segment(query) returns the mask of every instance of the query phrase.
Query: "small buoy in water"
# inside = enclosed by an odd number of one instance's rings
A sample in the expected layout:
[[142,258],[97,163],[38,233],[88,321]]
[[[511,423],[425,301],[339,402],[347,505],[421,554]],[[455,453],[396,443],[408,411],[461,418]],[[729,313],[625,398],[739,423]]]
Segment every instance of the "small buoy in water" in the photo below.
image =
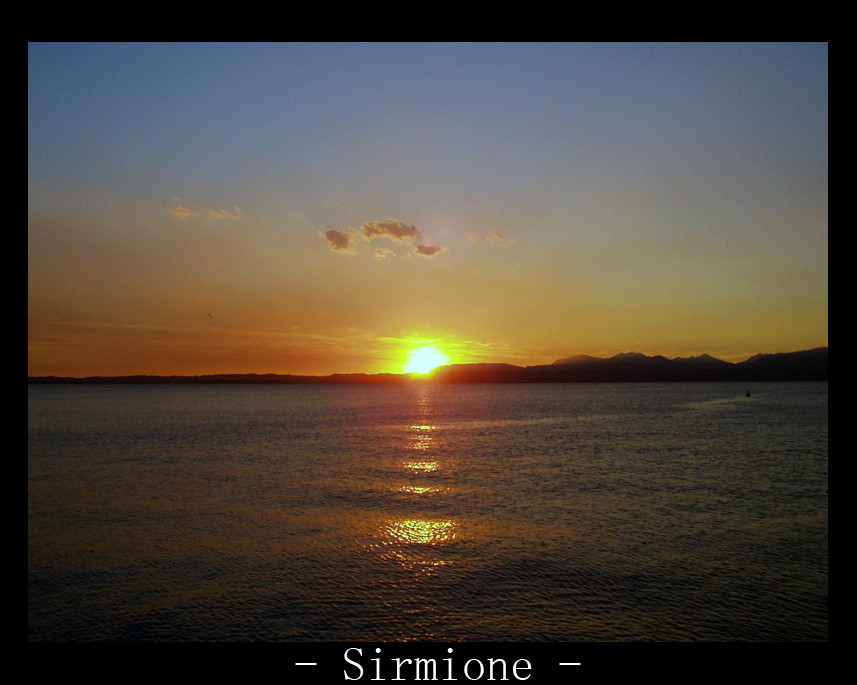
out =
[[746,393],[746,397],[751,397],[751,394],[749,390],[747,390]]

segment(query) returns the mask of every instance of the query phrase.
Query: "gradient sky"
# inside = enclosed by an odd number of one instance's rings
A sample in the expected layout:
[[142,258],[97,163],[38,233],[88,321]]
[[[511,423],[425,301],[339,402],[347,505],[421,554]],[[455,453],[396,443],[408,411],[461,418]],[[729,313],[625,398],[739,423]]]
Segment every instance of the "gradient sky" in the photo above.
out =
[[336,44],[29,44],[28,49],[28,375],[110,375],[141,374],[398,372],[413,347],[430,340],[454,362],[548,363],[573,354],[611,355],[629,350],[672,357],[708,353],[734,362],[756,353],[793,351],[828,345],[828,45],[821,44]]

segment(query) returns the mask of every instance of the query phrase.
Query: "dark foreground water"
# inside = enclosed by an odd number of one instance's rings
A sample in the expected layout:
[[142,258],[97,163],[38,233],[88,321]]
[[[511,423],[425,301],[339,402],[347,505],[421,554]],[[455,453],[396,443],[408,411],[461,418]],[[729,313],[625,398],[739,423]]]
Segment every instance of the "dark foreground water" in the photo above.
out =
[[28,640],[287,641],[826,641],[828,637],[828,383],[775,383],[747,386],[687,383],[679,384],[390,386],[28,386]]

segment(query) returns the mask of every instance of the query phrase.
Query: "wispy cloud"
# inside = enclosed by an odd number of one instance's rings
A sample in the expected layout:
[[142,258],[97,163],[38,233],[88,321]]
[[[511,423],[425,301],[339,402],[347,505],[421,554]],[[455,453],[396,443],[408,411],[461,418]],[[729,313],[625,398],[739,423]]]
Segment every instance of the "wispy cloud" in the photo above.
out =
[[492,231],[486,236],[486,240],[500,244],[511,244],[516,242],[515,238],[510,238],[496,231]]
[[[171,198],[177,206],[168,208],[169,212],[174,216],[182,219],[186,218],[203,216],[203,212],[195,207],[195,203],[191,202],[190,205],[194,208],[189,208],[177,197]],[[243,210],[236,204],[233,209],[229,210],[221,208],[217,209],[210,206],[205,214],[207,218],[216,220],[227,219],[239,219]]]
[[[327,225],[324,232],[319,231],[319,235],[327,241],[328,247],[336,252],[353,254],[356,250],[356,244],[359,240],[370,241],[381,238],[387,238],[399,243],[405,243],[413,245],[411,253],[430,258],[446,251],[446,247],[419,243],[421,232],[416,226],[407,224],[399,220],[392,218],[386,221],[367,221],[362,224],[359,230],[349,227],[341,232]],[[375,249],[374,253],[377,258],[382,259],[396,254],[392,249],[385,247]]]
[[169,208],[170,213],[177,217],[182,218],[192,217],[199,216],[198,212],[188,209],[180,204],[173,208]]
[[[515,243],[516,239],[507,236],[497,231],[493,230],[484,236],[484,240],[493,243],[507,245]],[[483,239],[479,234],[471,231],[466,234],[471,243],[478,243]]]
[[224,209],[217,210],[213,208],[209,208],[208,217],[215,219],[238,219],[241,215],[241,211],[240,207],[236,205],[232,211]]

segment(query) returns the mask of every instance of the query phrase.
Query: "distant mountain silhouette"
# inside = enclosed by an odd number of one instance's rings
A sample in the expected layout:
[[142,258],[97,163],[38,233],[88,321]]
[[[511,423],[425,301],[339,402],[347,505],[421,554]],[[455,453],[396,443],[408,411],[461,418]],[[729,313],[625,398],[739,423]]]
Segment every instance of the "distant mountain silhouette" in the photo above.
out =
[[557,371],[543,372],[541,367],[530,367],[547,380],[591,382],[664,381],[722,381],[803,380],[828,380],[828,347],[798,352],[757,355],[743,362],[735,364],[718,359],[707,354],[669,359],[660,355],[651,357],[638,353],[622,353],[609,358],[579,357],[558,360],[551,365]]
[[265,374],[223,374],[196,376],[123,376],[76,378],[49,376],[28,377],[28,383],[149,384],[185,383],[192,384],[401,384],[415,379],[443,383],[548,383],[738,381],[742,382],[828,380],[828,347],[797,352],[756,355],[742,362],[733,364],[705,354],[693,357],[669,359],[661,355],[649,356],[635,352],[623,353],[607,358],[579,355],[557,360],[553,364],[524,367],[499,363],[457,364],[439,367],[428,374],[334,374],[327,376],[308,376]]
[[795,380],[803,380],[828,379],[828,347],[799,352],[756,355],[735,365],[740,372],[747,375],[755,380],[777,380],[784,372],[788,372]]

